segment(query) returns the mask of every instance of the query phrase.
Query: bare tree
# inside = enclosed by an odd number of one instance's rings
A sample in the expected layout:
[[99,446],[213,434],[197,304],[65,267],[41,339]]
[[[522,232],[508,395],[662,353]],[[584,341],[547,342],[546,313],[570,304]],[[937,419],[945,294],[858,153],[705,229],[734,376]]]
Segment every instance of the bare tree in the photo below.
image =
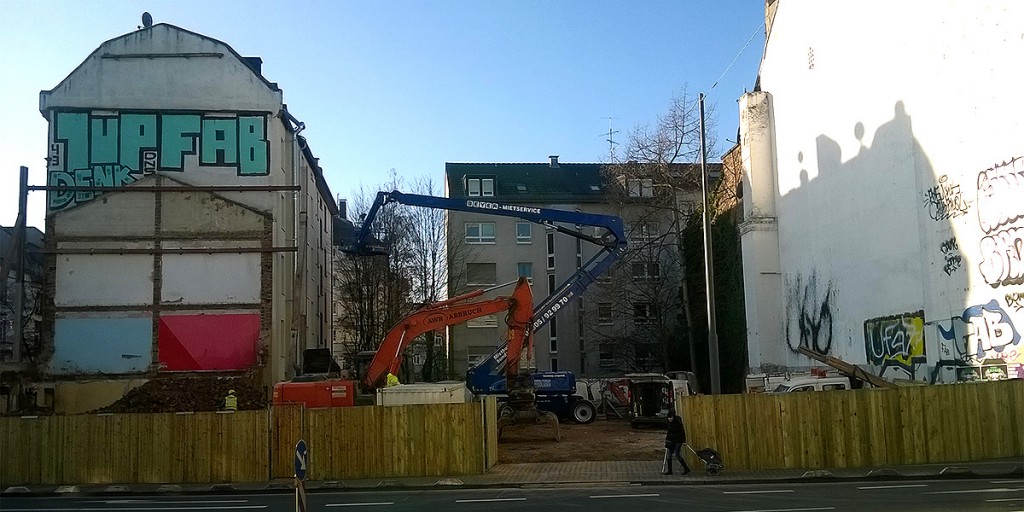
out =
[[[642,370],[644,358],[630,355],[639,354],[656,361],[667,371],[683,359],[689,361],[692,370],[696,355],[694,324],[684,265],[682,235],[687,219],[699,200],[700,184],[700,122],[697,98],[688,94],[685,88],[672,97],[666,112],[658,117],[653,125],[642,125],[632,129],[624,148],[623,160],[615,159],[605,168],[606,180],[619,186],[611,188],[610,202],[616,205],[630,226],[630,250],[619,267],[618,286],[610,287],[606,300],[620,309],[617,318],[632,317],[633,330],[620,339],[629,341],[618,349],[618,358],[635,369]],[[706,108],[707,147],[714,148],[714,105]],[[689,354],[679,354],[679,338],[687,339]],[[657,265],[656,277],[651,277],[653,265]],[[679,315],[684,332],[679,332]],[[645,268],[647,273],[637,274],[637,270]],[[604,342],[598,334],[598,343]]]
[[[442,301],[446,296],[449,282],[457,281],[465,275],[466,257],[469,249],[461,236],[449,239],[447,227],[447,212],[440,208],[409,208],[410,228],[411,270],[414,300],[422,305]],[[424,334],[419,350],[424,356],[421,376],[423,381],[430,382],[449,378],[447,359],[443,347],[438,346],[438,338],[434,330]],[[439,196],[442,192],[439,186],[428,176],[416,182],[413,187],[413,192],[424,195]]]
[[[339,255],[335,266],[337,294],[337,299],[340,303],[339,327],[344,338],[341,342],[349,367],[356,367],[354,358],[359,352],[376,350],[387,332],[412,309],[411,297],[413,286],[413,279],[409,271],[412,258],[411,235],[411,220],[405,210],[391,205],[380,210],[372,226],[372,235],[390,248],[387,256],[365,256]],[[363,187],[351,203],[353,213],[365,216],[376,197],[376,190],[369,192]],[[392,190],[400,187],[400,181],[393,171],[390,181],[380,186],[378,190]]]

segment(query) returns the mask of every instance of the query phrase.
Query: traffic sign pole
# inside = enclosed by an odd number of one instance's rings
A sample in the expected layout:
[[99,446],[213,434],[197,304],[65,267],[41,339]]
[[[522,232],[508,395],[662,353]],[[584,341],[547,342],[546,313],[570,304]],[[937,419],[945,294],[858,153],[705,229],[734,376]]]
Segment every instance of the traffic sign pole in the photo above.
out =
[[305,441],[300,439],[296,445],[294,455],[295,498],[296,508],[296,512],[307,512],[307,506],[306,495],[304,485],[304,481],[307,477],[309,465],[309,457],[308,448]]

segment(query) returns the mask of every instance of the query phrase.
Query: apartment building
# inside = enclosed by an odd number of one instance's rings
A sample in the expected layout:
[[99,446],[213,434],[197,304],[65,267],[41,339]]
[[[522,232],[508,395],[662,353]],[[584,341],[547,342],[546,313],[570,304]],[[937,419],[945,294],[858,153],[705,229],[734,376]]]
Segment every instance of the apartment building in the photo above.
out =
[[[580,375],[601,375],[655,367],[662,359],[657,352],[666,336],[673,332],[679,308],[680,256],[677,229],[700,199],[699,189],[679,185],[678,177],[692,166],[674,166],[662,177],[635,163],[613,166],[597,163],[562,163],[554,155],[545,163],[446,163],[446,187],[450,198],[486,198],[500,203],[621,216],[630,245],[626,256],[589,289],[555,314],[554,318],[535,333],[535,366],[540,370],[568,370]],[[454,211],[449,213],[449,263],[452,268],[449,295],[513,282],[521,275],[532,280],[535,303],[549,295],[600,250],[598,246],[552,228],[511,217]],[[457,325],[450,330],[450,360],[456,376],[486,358],[504,342],[503,318],[496,314]],[[592,236],[602,234],[587,226],[564,226]],[[488,297],[511,292],[508,287],[489,292]]]

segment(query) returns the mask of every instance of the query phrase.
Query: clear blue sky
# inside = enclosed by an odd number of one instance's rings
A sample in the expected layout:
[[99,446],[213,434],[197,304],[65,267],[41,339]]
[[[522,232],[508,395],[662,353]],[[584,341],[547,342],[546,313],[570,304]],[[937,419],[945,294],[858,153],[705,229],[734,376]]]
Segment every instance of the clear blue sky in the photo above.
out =
[[[281,2],[259,1],[128,1],[22,2],[0,0],[0,48],[5,49],[0,71],[0,96],[6,99],[6,122],[0,125],[0,225],[13,225],[16,215],[18,165],[29,165],[32,185],[45,183],[46,123],[38,111],[38,92],[55,86],[104,41],[137,29],[142,11],[150,11],[156,23],[165,22],[224,41],[244,56],[262,56],[264,76],[280,84],[290,111],[307,125],[305,134],[334,194],[349,197],[361,185],[374,189],[391,168],[409,181],[428,174],[441,184],[445,162],[540,162],[557,153],[563,162],[607,162],[609,117],[620,142],[638,124],[651,123],[666,109],[672,95],[685,87],[693,94],[703,90],[718,109],[716,159],[735,137],[738,121],[736,98],[753,87],[764,43],[762,0],[566,1],[391,1]],[[45,201],[41,192],[30,193],[30,224],[42,227]],[[739,53],[738,59],[715,87],[711,88]]]

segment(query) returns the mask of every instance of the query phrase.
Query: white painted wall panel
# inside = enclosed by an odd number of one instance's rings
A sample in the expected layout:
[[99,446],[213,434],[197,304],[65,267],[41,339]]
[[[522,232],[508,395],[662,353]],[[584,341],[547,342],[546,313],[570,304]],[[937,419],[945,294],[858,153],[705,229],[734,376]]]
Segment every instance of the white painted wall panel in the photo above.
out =
[[165,254],[163,261],[163,280],[162,299],[163,303],[186,304],[252,304],[260,302],[260,253],[244,253],[242,254]]
[[[1018,330],[1024,326],[1021,248],[1024,207],[1024,165],[1011,160],[1024,156],[1024,103],[1018,101],[1020,73],[1014,64],[1024,59],[1024,3],[1006,1],[913,3],[870,0],[850,5],[797,0],[780,2],[761,70],[761,89],[772,96],[774,109],[778,229],[783,297],[762,290],[747,294],[759,301],[781,301],[785,306],[785,347],[814,346],[849,362],[868,365],[889,376],[929,380],[944,363],[977,364],[999,358],[1011,367],[1010,373],[1024,374],[1024,347]],[[912,364],[898,359],[907,338],[923,344],[925,354]],[[808,359],[783,349],[780,364],[806,367]],[[894,353],[878,357],[873,348]]]
[[66,254],[57,256],[55,306],[102,306],[125,305],[151,305],[153,296],[153,257],[149,255],[121,255],[113,254],[79,255]]

